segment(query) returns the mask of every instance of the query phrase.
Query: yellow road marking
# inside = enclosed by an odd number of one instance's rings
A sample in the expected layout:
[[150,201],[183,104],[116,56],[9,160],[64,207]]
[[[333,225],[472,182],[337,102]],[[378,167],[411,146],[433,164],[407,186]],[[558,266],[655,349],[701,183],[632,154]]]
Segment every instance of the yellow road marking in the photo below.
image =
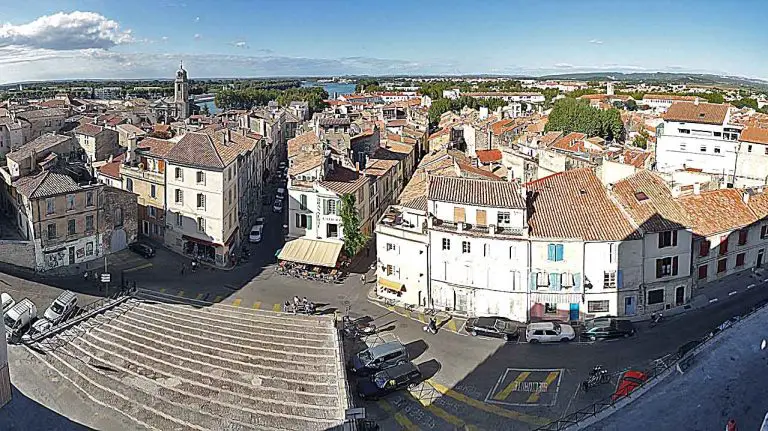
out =
[[435,388],[439,392],[456,400],[464,403],[474,408],[503,417],[537,425],[544,425],[552,421],[545,418],[529,415],[511,410],[504,409],[497,406],[485,403],[455,391],[430,379],[426,381]]
[[458,332],[456,323],[454,319],[452,319],[447,322],[448,329],[454,332]]
[[500,392],[493,397],[496,400],[505,400],[522,382],[526,380],[531,373],[529,372],[522,372]]
[[394,312],[395,312],[395,307],[393,306],[389,306],[388,304],[387,308],[389,311]]
[[240,298],[238,298],[234,300],[232,304],[235,307],[239,307],[242,301],[242,299]]
[[182,297],[184,297],[185,293],[183,290],[180,290],[177,295],[177,296]]
[[261,305],[261,302],[259,301],[257,301],[253,303],[252,308],[255,309],[260,309]]
[[274,304],[273,309],[273,311],[278,312],[280,312],[282,309],[282,304]]
[[460,429],[468,431],[479,431],[478,427],[467,423],[461,419],[449,413],[443,409],[433,404],[427,399],[418,398],[415,393],[411,392],[411,395],[419,401],[424,406],[427,411]]
[[161,293],[165,293],[166,292],[166,288],[162,288],[158,291]]
[[124,273],[127,273],[136,271],[147,268],[151,267],[154,265],[151,263],[144,263],[146,264],[141,265],[131,268],[123,270]]
[[204,295],[205,294],[201,293],[197,295],[196,298],[197,300],[201,300],[204,296]]
[[[547,388],[557,379],[559,373],[558,371],[554,371],[549,373],[544,382]],[[529,397],[526,402],[531,403],[537,402],[540,398],[541,392],[534,392]]]
[[396,411],[389,403],[383,400],[379,400],[378,404],[381,408],[394,417],[398,424],[406,430],[409,431],[419,431],[419,428],[409,419],[401,413]]
[[405,309],[404,310],[404,316],[410,319],[411,318],[411,314],[409,310]]
[[425,323],[425,317],[423,313],[420,313],[418,316],[419,320],[421,323]]
[[223,300],[223,296],[221,295],[219,295],[215,297],[214,302],[214,303],[218,303],[222,301]]

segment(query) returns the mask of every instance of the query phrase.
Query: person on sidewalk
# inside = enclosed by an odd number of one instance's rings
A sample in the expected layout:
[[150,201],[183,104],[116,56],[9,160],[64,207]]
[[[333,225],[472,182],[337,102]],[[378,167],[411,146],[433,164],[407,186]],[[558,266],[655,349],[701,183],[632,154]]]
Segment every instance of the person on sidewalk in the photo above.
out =
[[365,285],[366,283],[366,275],[364,272],[362,275],[361,273],[361,277],[360,279],[362,284]]

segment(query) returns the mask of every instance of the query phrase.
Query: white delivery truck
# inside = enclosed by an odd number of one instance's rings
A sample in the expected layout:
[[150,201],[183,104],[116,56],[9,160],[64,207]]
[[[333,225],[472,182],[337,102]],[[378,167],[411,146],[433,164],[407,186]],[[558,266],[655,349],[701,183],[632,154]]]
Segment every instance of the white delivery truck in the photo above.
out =
[[29,298],[24,298],[13,306],[12,308],[5,313],[4,322],[7,340],[19,340],[22,335],[28,330],[31,324],[37,317],[37,310],[35,305]]

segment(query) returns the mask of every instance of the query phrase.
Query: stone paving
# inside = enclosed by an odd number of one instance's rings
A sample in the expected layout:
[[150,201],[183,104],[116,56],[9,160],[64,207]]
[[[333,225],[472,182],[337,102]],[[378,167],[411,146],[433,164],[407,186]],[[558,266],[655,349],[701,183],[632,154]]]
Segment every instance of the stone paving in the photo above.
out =
[[339,380],[344,371],[339,355],[339,339],[332,316],[298,316],[272,312],[198,303],[193,306],[146,299],[132,299],[119,307],[89,321],[87,329],[76,327],[36,346],[41,352],[31,353],[59,374],[63,382],[75,388],[93,401],[133,421],[132,428],[190,430],[318,430],[332,428],[342,422],[347,404],[347,394]]

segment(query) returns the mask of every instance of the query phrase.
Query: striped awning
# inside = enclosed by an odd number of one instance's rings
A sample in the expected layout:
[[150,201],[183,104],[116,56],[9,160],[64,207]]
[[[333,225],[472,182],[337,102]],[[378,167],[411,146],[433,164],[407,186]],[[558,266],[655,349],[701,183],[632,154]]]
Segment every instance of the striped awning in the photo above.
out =
[[544,304],[547,303],[553,304],[570,303],[582,303],[582,294],[562,293],[531,293],[531,302],[534,303]]
[[402,291],[404,287],[404,284],[402,283],[397,282],[385,279],[386,278],[379,277],[378,279],[378,283],[380,286],[398,293]]
[[286,243],[278,255],[278,259],[297,263],[327,267],[335,267],[343,244],[340,242],[324,241],[305,238],[299,238]]

